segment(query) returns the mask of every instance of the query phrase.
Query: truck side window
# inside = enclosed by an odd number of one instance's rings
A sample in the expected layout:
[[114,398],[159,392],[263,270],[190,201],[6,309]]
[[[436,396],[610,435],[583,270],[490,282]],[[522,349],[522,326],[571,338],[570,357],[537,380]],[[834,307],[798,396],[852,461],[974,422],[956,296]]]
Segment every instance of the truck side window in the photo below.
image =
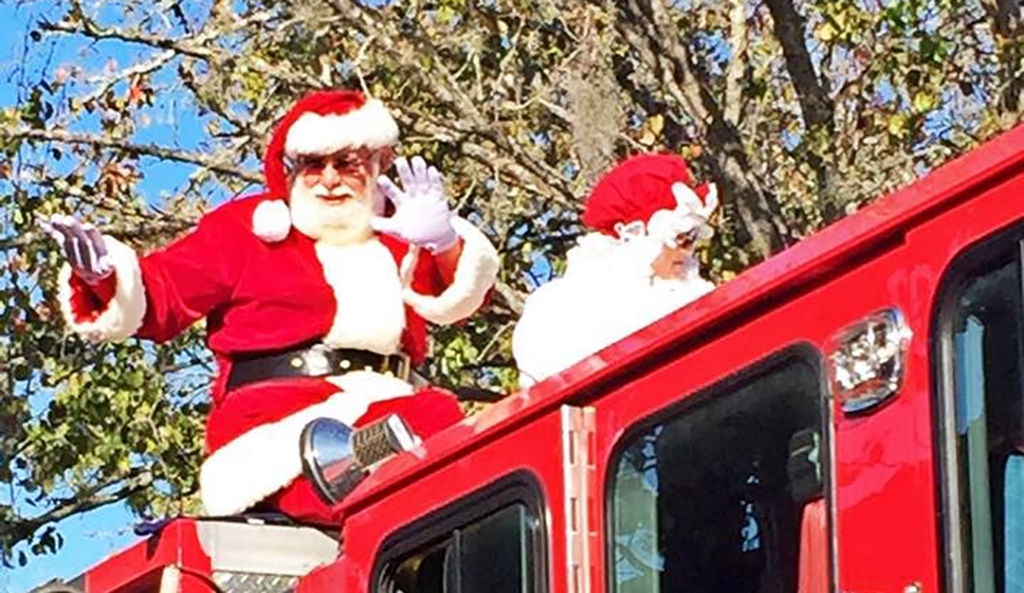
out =
[[[384,593],[531,593],[543,591],[542,567],[538,566],[542,544],[541,524],[533,507],[522,502],[509,502],[480,516],[464,518],[468,513],[459,513],[454,524],[451,517],[433,523],[444,526],[443,530],[426,528],[413,530],[412,543],[389,555],[376,591]],[[470,512],[477,507],[466,505]],[[421,537],[424,532],[430,535],[427,539]]]
[[946,530],[953,563],[947,569],[950,591],[985,593],[1013,593],[1024,590],[1024,414],[1024,380],[1022,352],[1022,284],[1019,242],[1005,240],[998,251],[988,251],[984,262],[957,279],[943,315],[947,321],[942,330],[945,353],[940,380],[948,392],[942,406],[944,421]]
[[827,589],[828,558],[823,495],[823,461],[827,456],[821,438],[823,424],[820,373],[817,365],[802,357],[790,356],[696,400],[688,409],[632,433],[619,451],[610,503],[612,507],[611,570],[612,590],[621,593],[654,593],[674,591],[717,593],[724,591],[771,593],[796,592],[800,575],[801,528],[812,522],[819,526],[815,538],[820,566],[812,568],[823,581],[814,591]]

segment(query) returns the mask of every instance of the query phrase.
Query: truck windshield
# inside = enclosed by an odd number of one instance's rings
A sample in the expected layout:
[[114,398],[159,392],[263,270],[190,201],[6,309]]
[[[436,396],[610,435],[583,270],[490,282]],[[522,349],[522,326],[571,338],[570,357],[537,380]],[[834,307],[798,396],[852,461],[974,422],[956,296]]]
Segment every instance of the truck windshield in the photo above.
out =
[[[714,393],[666,420],[634,432],[619,452],[612,491],[611,579],[614,591],[625,593],[687,592],[784,593],[797,591],[801,524],[805,508],[822,499],[821,462],[825,448],[821,441],[822,416],[819,371],[815,364],[793,356]],[[827,574],[827,551],[823,552],[821,575]]]

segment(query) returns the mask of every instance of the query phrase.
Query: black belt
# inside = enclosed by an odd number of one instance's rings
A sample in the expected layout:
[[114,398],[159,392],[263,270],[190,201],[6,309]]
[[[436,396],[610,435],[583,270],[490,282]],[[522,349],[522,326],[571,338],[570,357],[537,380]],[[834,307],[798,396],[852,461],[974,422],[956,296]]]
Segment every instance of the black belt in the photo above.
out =
[[373,371],[407,380],[410,369],[409,357],[405,354],[383,355],[364,350],[352,349],[332,349],[326,346],[319,344],[282,352],[239,356],[233,361],[232,368],[227,383],[227,390],[232,390],[249,383],[278,378],[334,376],[360,370]]

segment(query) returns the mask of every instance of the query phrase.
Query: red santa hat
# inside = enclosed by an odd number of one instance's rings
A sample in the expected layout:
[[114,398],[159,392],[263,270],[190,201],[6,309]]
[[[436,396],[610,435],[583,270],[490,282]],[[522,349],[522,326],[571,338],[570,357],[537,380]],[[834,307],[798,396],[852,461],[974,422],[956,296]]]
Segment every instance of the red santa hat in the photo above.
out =
[[[287,160],[303,155],[326,155],[348,148],[360,148],[377,149],[392,146],[398,141],[398,125],[381,101],[367,98],[360,91],[344,90],[312,91],[298,101],[278,124],[267,147],[264,159],[264,172],[268,194],[273,197],[287,199],[289,193],[287,169]],[[262,238],[269,241],[281,240],[287,235],[291,220],[286,220],[287,206],[282,201],[272,200],[260,205],[254,215],[254,231]]]
[[706,184],[696,187],[685,158],[672,154],[643,154],[625,160],[603,176],[587,198],[582,217],[584,224],[607,235],[620,236],[622,229],[643,225],[648,234],[656,234],[667,241],[695,228],[699,230],[702,238],[710,237],[711,229],[707,222],[718,203],[714,185]]

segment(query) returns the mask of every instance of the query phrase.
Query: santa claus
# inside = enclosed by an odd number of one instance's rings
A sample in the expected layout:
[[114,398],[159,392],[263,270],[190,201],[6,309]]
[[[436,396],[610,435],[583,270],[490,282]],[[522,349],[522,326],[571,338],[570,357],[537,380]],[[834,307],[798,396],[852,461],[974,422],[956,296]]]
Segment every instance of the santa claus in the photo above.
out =
[[541,286],[529,296],[513,335],[513,353],[520,371],[520,384],[526,387],[564,369],[712,290],[714,285],[701,277],[693,245],[714,235],[708,220],[718,205],[714,184],[695,187],[686,160],[671,154],[645,154],[625,160],[601,178],[586,201],[581,221],[593,231],[583,236],[567,254],[566,274]]
[[122,340],[133,336],[160,341],[171,339],[200,318],[207,318],[208,344],[218,364],[206,437],[209,455],[201,467],[201,497],[208,513],[218,515],[242,512],[262,500],[298,519],[331,522],[331,512],[302,476],[297,442],[304,426],[313,418],[328,417],[356,426],[396,410],[417,435],[428,435],[462,418],[456,400],[444,391],[412,387],[407,371],[426,355],[426,323],[449,324],[466,318],[480,306],[496,277],[499,258],[484,234],[449,210],[441,175],[420,158],[395,160],[401,189],[380,173],[390,166],[399,129],[383,103],[353,91],[318,91],[301,98],[278,125],[267,148],[264,164],[267,192],[229,202],[202,217],[195,230],[146,256],[70,216],[53,217],[44,227],[61,243],[68,261],[60,276],[59,298],[70,328],[91,340]]

